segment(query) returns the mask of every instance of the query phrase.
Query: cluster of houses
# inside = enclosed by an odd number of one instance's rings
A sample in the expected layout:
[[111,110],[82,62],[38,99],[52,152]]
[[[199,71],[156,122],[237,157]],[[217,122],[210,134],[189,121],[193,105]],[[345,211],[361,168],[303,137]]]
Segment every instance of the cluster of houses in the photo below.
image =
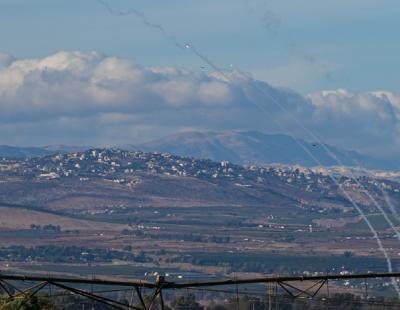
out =
[[[315,170],[298,166],[269,165],[265,166],[239,166],[226,161],[215,161],[176,156],[166,153],[148,153],[137,151],[126,151],[118,149],[92,149],[88,151],[53,155],[22,160],[0,159],[0,174],[24,176],[29,178],[51,180],[68,177],[76,177],[82,182],[88,181],[94,178],[103,178],[122,185],[133,186],[140,182],[140,175],[147,174],[155,174],[168,176],[191,177],[205,179],[212,182],[224,182],[228,181],[239,187],[254,187],[261,184],[274,186],[281,185],[299,189],[306,192],[327,193],[338,190],[337,186],[329,175]],[[400,187],[397,182],[379,181],[366,177],[360,177],[359,181],[370,190],[384,190],[399,193]],[[361,185],[350,177],[342,176],[334,176],[347,189],[357,189]]]

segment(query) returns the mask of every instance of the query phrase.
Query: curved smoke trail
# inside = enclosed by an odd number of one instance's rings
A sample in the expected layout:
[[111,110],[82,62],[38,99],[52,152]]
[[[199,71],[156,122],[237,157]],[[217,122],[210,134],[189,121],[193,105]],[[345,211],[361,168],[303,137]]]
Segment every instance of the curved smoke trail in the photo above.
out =
[[[339,159],[321,139],[304,125],[304,124],[295,117],[293,113],[289,110],[271,95],[270,93],[266,92],[262,89],[256,84],[255,86],[262,92],[266,95],[285,113],[290,116],[292,120],[296,122],[296,123],[313,141],[318,143],[325,151],[330,157],[336,161],[339,166],[344,166],[343,162]],[[354,180],[361,190],[381,213],[384,217],[386,221],[389,225],[396,235],[398,240],[400,241],[400,233],[394,224],[390,219],[385,211],[382,207],[377,201],[370,193],[361,183],[350,169],[350,176]]]
[[[234,79],[229,76],[206,56],[198,51],[198,50],[193,44],[187,44],[183,45],[178,42],[176,38],[168,33],[162,25],[153,23],[148,20],[144,14],[137,10],[133,9],[123,12],[114,10],[106,0],[95,0],[100,4],[106,8],[110,14],[118,16],[128,16],[133,14],[140,18],[143,24],[147,26],[155,29],[162,33],[164,37],[180,49],[186,48],[229,81],[235,83]],[[389,256],[377,232],[363,211],[342,186],[333,176],[329,174],[329,178],[331,179],[361,216],[376,240],[378,245],[378,249],[382,252],[386,260],[388,269],[389,272],[393,272],[392,264]],[[320,139],[306,127],[288,110],[274,97],[256,84],[255,87],[262,93],[266,94],[279,108],[290,116],[296,123],[300,127],[311,137],[317,141],[324,149],[339,165],[344,165],[337,157]],[[400,234],[383,209],[358,180],[354,178],[357,183],[363,190],[363,191],[374,204],[382,214],[389,225],[395,232],[398,239],[400,240]],[[317,159],[295,135],[290,132],[288,133],[294,141],[304,150],[317,165],[323,166],[321,162]],[[268,116],[270,115],[268,111],[264,106],[253,101],[252,103]],[[399,296],[400,296],[400,289],[395,279],[392,279],[392,284]],[[276,122],[278,120],[272,120]]]
[[163,36],[165,37],[177,47],[181,49],[184,49],[184,45],[181,45],[175,37],[171,35],[166,31],[162,25],[154,23],[148,20],[146,16],[141,12],[135,9],[131,9],[124,11],[119,11],[114,9],[107,1],[103,0],[96,0],[99,4],[106,8],[109,13],[116,16],[122,17],[126,16],[135,15],[141,20],[143,24],[149,27],[157,30],[162,33]]
[[[384,198],[384,199],[392,214],[396,219],[399,223],[400,221],[400,216],[396,209],[396,208],[393,203],[391,199],[383,187],[379,186],[378,186]],[[377,182],[379,181],[377,180],[376,180]]]

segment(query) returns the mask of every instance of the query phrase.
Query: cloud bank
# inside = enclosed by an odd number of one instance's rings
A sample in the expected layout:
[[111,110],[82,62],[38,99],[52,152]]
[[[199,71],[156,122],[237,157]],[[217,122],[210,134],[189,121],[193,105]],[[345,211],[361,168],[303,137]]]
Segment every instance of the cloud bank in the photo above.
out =
[[[305,138],[290,116],[274,103],[270,96],[275,98],[298,119],[321,136],[326,142],[349,148],[387,156],[398,155],[400,148],[399,134],[400,96],[389,92],[375,92],[354,94],[344,90],[326,91],[311,94],[305,98],[291,90],[274,88],[241,72],[228,72],[223,76],[214,72],[196,72],[174,67],[144,67],[130,60],[111,57],[95,52],[61,52],[39,59],[16,59],[10,55],[0,54],[0,144],[25,145],[65,144],[102,145],[134,144],[174,132],[189,129],[205,130],[252,129],[274,132],[294,131],[301,137]],[[260,112],[256,105],[264,105],[265,113]]]
[[352,93],[343,89],[332,91],[321,91],[308,95],[307,98],[313,105],[312,126],[319,131],[320,135],[329,137],[329,140],[338,145],[344,145],[348,148],[357,149],[361,149],[367,153],[389,157],[398,157],[400,149],[400,95],[385,91],[381,91],[358,93]]

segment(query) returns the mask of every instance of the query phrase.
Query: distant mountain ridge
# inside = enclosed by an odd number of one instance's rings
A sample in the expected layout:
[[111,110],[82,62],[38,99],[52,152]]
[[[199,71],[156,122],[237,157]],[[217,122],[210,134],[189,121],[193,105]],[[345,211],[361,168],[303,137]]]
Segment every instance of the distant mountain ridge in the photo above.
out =
[[[214,160],[227,160],[237,164],[264,164],[279,163],[291,165],[300,165],[308,167],[319,166],[297,142],[295,139],[290,136],[282,134],[267,134],[256,131],[235,131],[213,132],[193,132],[195,131],[176,134],[142,144],[132,148],[139,149],[145,151],[153,151],[166,152],[182,156],[186,156],[198,158],[206,158]],[[386,161],[363,155],[353,151],[348,151],[328,145],[329,150],[338,158],[342,165],[355,167],[359,166],[371,169],[396,170],[400,170],[400,162]],[[328,153],[321,145],[300,140],[304,147],[318,159],[323,166],[337,166],[338,162],[334,159]]]
[[0,157],[11,158],[18,158],[35,157],[44,156],[52,154],[54,152],[49,151],[44,148],[36,147],[17,147],[4,145],[0,145]]
[[65,153],[83,151],[91,147],[86,147],[59,145],[51,145],[43,147],[20,147],[4,145],[0,145],[0,157],[5,158],[29,158],[45,156],[50,155],[56,153]]
[[[137,145],[127,145],[119,148],[127,150],[139,150],[147,152],[163,152],[181,156],[215,160],[216,161],[227,160],[235,164],[244,165],[257,164],[255,165],[272,164],[299,165],[307,167],[314,167],[319,165],[310,157],[309,153],[319,160],[322,166],[330,167],[335,166],[360,167],[378,170],[400,170],[400,161],[378,159],[355,152],[345,150],[332,146],[327,146],[340,162],[340,164],[334,159],[330,155],[321,145],[301,140],[296,141],[293,137],[282,134],[268,134],[257,131],[238,131],[204,132],[191,131],[176,134]],[[81,152],[91,147],[56,145],[41,147],[22,147],[0,146],[0,157],[16,158],[35,157],[50,155],[56,153]],[[307,152],[299,145],[299,141],[303,145]]]

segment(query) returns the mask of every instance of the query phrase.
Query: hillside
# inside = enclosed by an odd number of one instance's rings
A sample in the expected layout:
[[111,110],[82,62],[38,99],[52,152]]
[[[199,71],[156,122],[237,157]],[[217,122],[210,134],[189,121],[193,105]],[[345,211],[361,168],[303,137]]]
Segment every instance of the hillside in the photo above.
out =
[[[299,165],[307,167],[320,166],[317,162],[310,157],[310,152],[323,166],[330,167],[334,166],[361,167],[367,169],[390,170],[400,170],[400,161],[378,159],[360,154],[356,152],[344,150],[333,146],[327,146],[332,154],[338,159],[339,164],[324,147],[317,143],[308,142],[301,140],[297,141],[290,136],[282,134],[267,134],[256,131],[233,131],[211,132],[198,132],[192,131],[172,135],[137,145],[125,145],[120,148],[133,151],[158,152],[175,154],[180,156],[219,161],[226,160],[239,165],[249,165],[254,164],[258,165],[269,164]],[[90,148],[82,146],[50,145],[43,147],[22,147],[0,146],[0,157],[9,158],[27,158],[37,157],[60,153],[82,152]],[[305,147],[299,145],[298,141]]]
[[[186,132],[173,135],[139,145],[134,149],[139,149],[152,152],[152,151],[167,152],[183,156],[188,156],[198,158],[208,158],[214,160],[228,160],[237,164],[262,164],[279,163],[292,165],[296,164],[309,167],[317,166],[318,165],[292,137],[282,134],[267,134],[255,131],[226,131],[224,132]],[[381,160],[366,156],[353,151],[343,150],[332,146],[328,146],[329,150],[341,161],[340,165],[349,166],[360,166],[371,169],[391,169],[395,170],[400,168],[400,163],[387,160]],[[300,140],[306,149],[325,166],[335,166],[339,163],[333,159],[322,146],[316,143]]]
[[[238,206],[255,205],[263,205],[307,208],[314,206],[320,207],[327,203],[343,207],[348,205],[341,192],[329,176],[329,170],[315,170],[294,166],[240,166],[227,161],[202,160],[172,155],[168,153],[156,153],[132,152],[115,149],[93,149],[88,151],[39,157],[26,160],[4,159],[0,160],[0,180],[3,184],[0,189],[0,201],[36,205],[44,208],[60,199],[65,200],[81,196],[106,197],[130,200],[132,204],[160,205],[170,200],[179,205],[195,206],[199,204],[208,205],[234,205]],[[366,206],[370,204],[352,178],[338,175],[337,181],[345,185],[350,194]],[[367,176],[359,176],[360,182],[379,197],[381,190],[378,183]],[[397,195],[398,183],[386,180],[386,184],[390,184],[390,194]]]
[[[277,272],[295,275],[306,270],[320,272],[337,272],[338,268],[355,272],[372,270],[385,271],[386,267],[373,237],[359,215],[329,176],[330,170],[317,171],[299,166],[241,166],[225,161],[200,160],[163,153],[132,152],[115,149],[92,149],[87,151],[53,155],[27,159],[0,159],[0,269],[12,272],[43,269],[47,271],[87,274],[96,273],[142,277],[147,271],[172,272],[200,272],[208,277],[233,272],[250,272],[256,275]],[[335,172],[336,180],[360,206],[378,231],[393,258],[397,257],[397,239],[375,207],[352,178]],[[392,209],[386,202],[390,199],[394,208],[399,208],[400,184],[394,181],[360,176],[359,180],[389,213]],[[304,264],[301,268],[293,262],[300,258]],[[352,253],[351,260],[343,255],[348,251]],[[73,252],[69,258],[64,256],[65,251]],[[50,248],[52,255],[42,256]],[[397,267],[398,258],[392,262]]]

